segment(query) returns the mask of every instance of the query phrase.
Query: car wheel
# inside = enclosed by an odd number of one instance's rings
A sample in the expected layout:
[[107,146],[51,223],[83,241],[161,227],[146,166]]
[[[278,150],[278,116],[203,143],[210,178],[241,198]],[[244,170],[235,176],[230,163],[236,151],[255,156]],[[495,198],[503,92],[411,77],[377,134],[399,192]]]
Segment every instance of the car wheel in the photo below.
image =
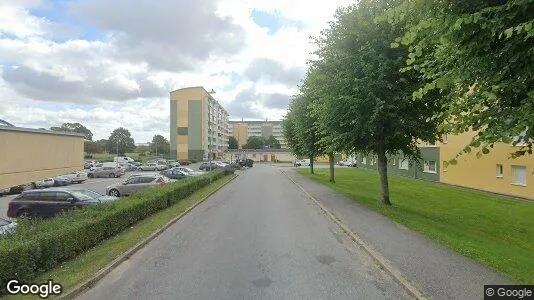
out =
[[88,174],[88,178],[94,178],[94,174],[90,173]]
[[113,189],[111,190],[110,190],[108,194],[110,195],[108,196],[120,197],[120,194],[118,190],[114,189]]
[[28,219],[32,218],[33,214],[30,210],[26,209],[20,209],[21,210],[17,211],[17,214],[16,214],[18,218],[23,218]]
[[114,173],[110,173],[109,176],[109,178],[113,178],[116,177]]

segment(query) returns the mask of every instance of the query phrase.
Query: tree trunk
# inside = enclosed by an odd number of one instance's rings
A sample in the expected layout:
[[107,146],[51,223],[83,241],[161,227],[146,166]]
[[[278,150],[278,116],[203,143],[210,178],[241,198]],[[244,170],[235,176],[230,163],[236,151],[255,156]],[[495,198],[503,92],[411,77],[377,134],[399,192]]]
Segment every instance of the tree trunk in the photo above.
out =
[[310,156],[310,170],[311,174],[314,174],[314,163],[313,156]]
[[389,190],[387,172],[387,159],[385,151],[385,147],[381,144],[378,149],[378,170],[380,179],[381,191],[381,202],[386,205],[391,205],[391,203],[389,197]]
[[334,172],[334,157],[333,153],[331,153],[327,156],[329,156],[330,176],[330,182],[335,183]]

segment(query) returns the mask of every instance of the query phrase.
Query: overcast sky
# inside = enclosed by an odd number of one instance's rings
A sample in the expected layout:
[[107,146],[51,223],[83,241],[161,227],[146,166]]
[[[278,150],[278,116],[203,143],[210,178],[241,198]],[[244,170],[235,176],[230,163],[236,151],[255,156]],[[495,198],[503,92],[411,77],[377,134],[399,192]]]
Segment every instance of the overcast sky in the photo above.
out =
[[0,0],[0,118],[17,126],[35,128],[58,126],[64,122],[81,122],[92,131],[95,139],[107,138],[112,130],[120,126],[129,128],[136,142],[149,142],[155,133],[169,137],[169,91],[188,86],[203,86],[216,91],[215,97],[230,112],[230,119],[281,119],[285,113],[290,96],[294,93],[306,70],[306,61],[313,50],[309,37],[317,35],[332,17],[337,7],[352,2],[345,0],[313,1],[307,0],[183,0],[164,1],[142,0]]

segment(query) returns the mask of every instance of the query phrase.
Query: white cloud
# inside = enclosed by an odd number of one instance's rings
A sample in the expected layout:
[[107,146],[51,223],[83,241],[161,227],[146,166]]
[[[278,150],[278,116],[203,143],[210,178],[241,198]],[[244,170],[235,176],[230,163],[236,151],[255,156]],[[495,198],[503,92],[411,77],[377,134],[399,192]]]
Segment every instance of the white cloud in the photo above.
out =
[[[282,0],[210,0],[202,1],[184,0],[169,4],[141,5],[148,2],[138,0],[134,6],[130,1],[79,0],[67,2],[71,16],[102,31],[102,39],[84,40],[79,35],[58,40],[51,39],[62,25],[31,15],[28,7],[46,7],[48,2],[39,0],[13,1],[0,3],[0,117],[20,126],[39,127],[57,126],[64,122],[79,122],[90,128],[96,138],[106,138],[114,128],[122,126],[130,129],[137,142],[149,141],[154,134],[162,134],[168,137],[169,107],[168,92],[181,87],[201,85],[216,92],[215,97],[235,116],[276,119],[283,117],[285,100],[296,91],[296,84],[313,48],[308,37],[318,34],[332,17],[337,7],[351,2],[343,0],[328,1]],[[250,14],[254,10],[276,13],[300,26],[283,26],[274,34],[254,23]]]

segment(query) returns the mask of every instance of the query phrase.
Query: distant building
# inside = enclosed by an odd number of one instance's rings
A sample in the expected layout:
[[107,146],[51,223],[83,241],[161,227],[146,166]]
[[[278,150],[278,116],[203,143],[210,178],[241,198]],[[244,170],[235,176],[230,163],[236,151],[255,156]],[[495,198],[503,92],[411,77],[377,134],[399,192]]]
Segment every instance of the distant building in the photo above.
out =
[[238,142],[238,146],[241,147],[246,144],[249,137],[252,136],[260,136],[267,139],[272,135],[279,141],[283,149],[287,148],[287,144],[284,138],[282,130],[282,121],[240,121],[229,121],[232,129],[232,135],[236,138]]
[[151,143],[135,143],[135,146],[138,147],[143,146],[147,147],[151,145]]
[[228,114],[224,108],[213,98],[211,94],[202,87],[187,87],[170,92],[170,141],[171,155],[178,160],[202,160],[220,157],[224,151],[228,148],[228,139],[230,132],[228,121]]

